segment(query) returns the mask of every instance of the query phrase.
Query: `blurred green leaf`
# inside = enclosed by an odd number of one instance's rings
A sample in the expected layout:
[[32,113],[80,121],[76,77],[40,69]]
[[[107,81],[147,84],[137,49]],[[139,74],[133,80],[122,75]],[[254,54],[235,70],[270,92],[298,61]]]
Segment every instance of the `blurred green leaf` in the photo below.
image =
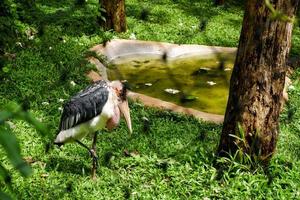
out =
[[0,199],[3,200],[11,200],[11,199],[8,195],[1,191],[0,192]]
[[0,124],[4,123],[4,121],[5,121],[14,115],[10,112],[6,111],[2,111],[1,113],[0,111]]
[[3,67],[2,70],[4,73],[7,73],[11,70],[7,67]]
[[46,135],[46,129],[45,125],[35,118],[30,112],[26,112],[21,109],[21,106],[15,103],[10,103],[5,106],[5,110],[0,112],[0,124],[1,124],[5,121],[13,117],[14,117],[20,120],[24,120],[28,122],[29,124],[33,125],[35,129],[37,129],[42,136]]
[[45,125],[35,118],[31,113],[27,112],[21,112],[23,113],[19,113],[20,120],[21,119],[26,121],[30,124],[33,125],[35,129],[37,129],[42,136],[45,136],[46,134],[46,129]]
[[6,111],[13,113],[21,112],[21,106],[19,105],[15,102],[11,102],[7,104],[4,106],[4,107]]
[[20,148],[16,138],[9,128],[5,128],[4,126],[0,126],[0,143],[3,147],[5,150],[7,154],[7,156],[13,165],[23,176],[27,176],[30,175],[31,171],[31,169],[27,164],[22,158],[20,154]]

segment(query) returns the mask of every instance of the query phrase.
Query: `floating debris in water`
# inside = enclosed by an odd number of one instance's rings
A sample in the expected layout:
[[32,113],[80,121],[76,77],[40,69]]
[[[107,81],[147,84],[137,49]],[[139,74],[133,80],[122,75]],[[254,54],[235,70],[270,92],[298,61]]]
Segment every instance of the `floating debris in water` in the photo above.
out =
[[165,51],[162,56],[162,60],[166,62],[167,60],[167,56],[168,56],[166,51]]
[[224,71],[230,71],[232,69],[230,68],[225,68]]
[[203,67],[199,69],[204,70],[208,71],[212,69],[205,67]]
[[203,74],[208,73],[208,71],[212,70],[209,68],[203,67],[199,69],[191,73],[193,74],[190,75],[195,76]]
[[183,103],[190,102],[194,101],[198,99],[198,97],[191,95],[184,95],[180,98],[180,102]]
[[136,68],[142,66],[139,64],[135,64],[132,66]]
[[225,66],[225,62],[224,59],[221,59],[218,67],[219,70],[224,70]]
[[146,86],[152,86],[152,83],[145,83]]
[[207,81],[207,85],[208,84],[212,86],[217,84],[216,83],[212,81]]
[[180,92],[181,91],[174,89],[168,88],[164,90],[166,92],[170,94],[176,94]]

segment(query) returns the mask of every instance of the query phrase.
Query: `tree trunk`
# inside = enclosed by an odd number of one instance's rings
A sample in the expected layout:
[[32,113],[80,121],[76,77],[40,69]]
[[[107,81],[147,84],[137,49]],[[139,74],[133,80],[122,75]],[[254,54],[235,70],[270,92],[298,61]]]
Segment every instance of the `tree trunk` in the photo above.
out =
[[100,6],[105,9],[105,12],[102,12],[101,15],[105,18],[105,22],[103,19],[99,19],[99,24],[106,30],[110,30],[112,29],[116,31],[117,32],[125,32],[127,29],[126,21],[125,4],[125,0],[99,0]]
[[218,152],[220,156],[227,156],[229,153],[234,154],[240,149],[243,154],[247,154],[254,158],[267,163],[274,153],[279,132],[279,118],[281,103],[286,71],[286,61],[291,45],[291,37],[293,24],[291,21],[295,15],[299,0],[274,0],[272,5],[276,13],[284,14],[274,18],[274,12],[271,13],[272,7],[266,5],[264,0],[248,0],[247,2],[237,55],[230,83],[230,89],[226,112]]
[[215,5],[219,6],[220,5],[224,5],[225,1],[226,0],[215,0]]
[[[0,29],[0,70],[1,72],[5,64],[5,50],[6,50],[8,45],[11,45],[16,35],[15,34],[13,30],[14,30],[15,26],[14,22],[16,19],[12,16],[9,2],[5,1],[0,1],[0,14],[1,22]],[[5,22],[8,22],[4,24],[1,23],[5,21]]]

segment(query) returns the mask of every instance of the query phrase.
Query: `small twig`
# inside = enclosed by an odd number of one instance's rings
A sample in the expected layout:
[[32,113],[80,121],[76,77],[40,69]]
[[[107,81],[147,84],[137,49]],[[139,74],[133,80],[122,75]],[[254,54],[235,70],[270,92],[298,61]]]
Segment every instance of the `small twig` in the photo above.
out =
[[294,17],[290,17],[280,11],[276,10],[273,6],[269,0],[265,0],[265,4],[266,6],[270,11],[272,15],[271,18],[274,19],[278,19],[282,21],[287,22],[293,23],[295,20],[295,18]]

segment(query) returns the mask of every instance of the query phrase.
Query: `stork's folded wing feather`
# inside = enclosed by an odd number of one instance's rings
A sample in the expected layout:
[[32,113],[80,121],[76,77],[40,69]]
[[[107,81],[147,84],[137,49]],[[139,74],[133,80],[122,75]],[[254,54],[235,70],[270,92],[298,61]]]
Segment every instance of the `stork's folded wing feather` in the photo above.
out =
[[93,118],[101,113],[104,106],[108,99],[108,86],[106,81],[101,80],[96,82],[92,85],[83,90],[73,97],[72,97],[70,101],[65,104],[63,110],[60,123],[60,130],[65,130],[73,127],[79,124],[87,121]]

